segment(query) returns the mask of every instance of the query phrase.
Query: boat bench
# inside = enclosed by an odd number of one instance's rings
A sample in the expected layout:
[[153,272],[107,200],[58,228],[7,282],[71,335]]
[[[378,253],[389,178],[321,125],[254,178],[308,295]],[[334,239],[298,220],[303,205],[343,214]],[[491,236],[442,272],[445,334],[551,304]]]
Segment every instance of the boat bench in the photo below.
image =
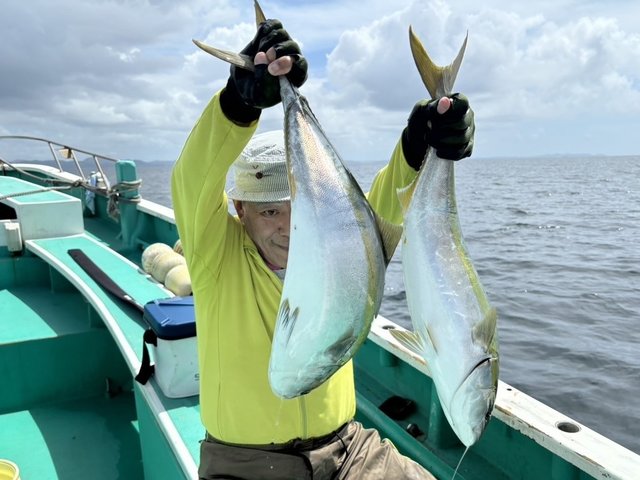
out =
[[[0,201],[6,207],[12,209],[15,213],[15,219],[0,219],[0,246],[8,245],[12,234],[9,227],[18,222],[19,226],[21,240],[35,239],[79,234],[84,232],[84,225],[82,213],[82,203],[79,199],[58,191],[48,189],[14,177],[6,176],[0,176],[0,197],[11,196]],[[39,191],[42,192],[26,194],[24,193]]]
[[[86,233],[51,238],[28,239],[24,242],[26,249],[41,258],[68,280],[84,297],[102,319],[113,337],[133,375],[139,371],[142,357],[143,336],[146,326],[140,311],[108,293],[79,266],[67,252],[71,249],[80,249],[102,270],[113,279],[139,304],[143,305],[150,301],[174,296],[135,264]],[[170,468],[176,469],[176,478],[197,478],[197,460],[199,456],[199,443],[205,434],[201,423],[198,397],[175,399],[165,397],[153,377],[144,385],[134,382],[138,417],[143,455],[145,459],[145,477],[154,478],[147,470],[147,466],[166,470]],[[160,455],[169,447],[173,450],[178,465],[164,464],[162,462],[171,462],[168,455]],[[151,463],[146,462],[149,457],[153,459]]]

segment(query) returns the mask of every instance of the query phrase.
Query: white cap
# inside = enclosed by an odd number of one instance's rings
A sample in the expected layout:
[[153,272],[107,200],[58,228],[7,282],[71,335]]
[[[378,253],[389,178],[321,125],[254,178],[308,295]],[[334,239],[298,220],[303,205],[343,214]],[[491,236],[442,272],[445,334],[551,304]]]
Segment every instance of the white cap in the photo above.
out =
[[278,130],[255,135],[234,163],[234,186],[228,190],[228,197],[234,200],[257,202],[277,202],[290,200],[290,192],[287,174],[284,138],[283,130]]

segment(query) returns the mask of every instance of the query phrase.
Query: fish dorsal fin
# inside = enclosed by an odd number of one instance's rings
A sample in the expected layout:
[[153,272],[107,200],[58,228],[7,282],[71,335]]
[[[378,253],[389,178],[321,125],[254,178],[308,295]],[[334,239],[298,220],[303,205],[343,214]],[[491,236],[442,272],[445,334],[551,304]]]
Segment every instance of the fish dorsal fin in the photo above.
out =
[[411,27],[409,29],[410,45],[414,60],[420,75],[431,97],[435,99],[452,93],[454,83],[458,73],[467,44],[468,34],[466,35],[462,46],[457,56],[451,64],[447,66],[439,66],[434,63],[426,51],[422,43],[414,33]]
[[395,339],[404,347],[414,353],[420,356],[424,356],[424,346],[422,340],[420,336],[414,332],[406,330],[390,329],[389,332],[392,336]]
[[473,337],[476,342],[482,345],[490,345],[494,339],[496,334],[497,314],[497,310],[492,306],[487,312],[481,321],[476,324],[473,329]]
[[382,240],[386,264],[387,265],[389,264],[395,252],[397,246],[401,239],[403,231],[403,227],[388,221],[376,213],[374,211],[374,214]]
[[409,207],[410,203],[415,191],[417,183],[417,176],[409,185],[397,189],[397,194],[403,214],[405,214]]

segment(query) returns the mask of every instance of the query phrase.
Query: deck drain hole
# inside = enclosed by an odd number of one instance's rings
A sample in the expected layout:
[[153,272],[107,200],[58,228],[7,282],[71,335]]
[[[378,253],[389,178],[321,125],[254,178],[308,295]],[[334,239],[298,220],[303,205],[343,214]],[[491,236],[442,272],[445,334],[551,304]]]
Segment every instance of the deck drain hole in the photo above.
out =
[[580,426],[574,423],[570,422],[560,422],[556,424],[556,427],[560,430],[564,432],[571,433],[576,433],[580,431]]

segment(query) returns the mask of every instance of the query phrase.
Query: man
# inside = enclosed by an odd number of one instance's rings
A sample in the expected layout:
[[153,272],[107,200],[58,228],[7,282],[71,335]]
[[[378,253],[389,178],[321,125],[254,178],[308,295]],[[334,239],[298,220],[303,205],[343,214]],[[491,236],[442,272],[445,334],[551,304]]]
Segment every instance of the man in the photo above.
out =
[[[255,73],[232,67],[227,86],[214,96],[189,136],[172,175],[172,192],[176,221],[191,276],[195,302],[199,352],[201,417],[207,433],[201,447],[199,478],[270,479],[366,479],[401,478],[434,479],[421,466],[400,454],[388,441],[381,441],[377,432],[354,422],[355,396],[352,362],[348,362],[322,385],[303,396],[285,401],[272,394],[267,373],[273,333],[288,259],[290,208],[282,134],[256,135],[250,144],[262,110],[280,102],[278,75],[285,75],[298,87],[306,80],[307,64],[298,47],[276,19],[260,25],[256,36],[242,52],[254,58]],[[416,104],[389,163],[376,177],[369,196],[372,207],[390,222],[401,223],[402,217],[395,189],[410,183],[416,176],[429,145],[442,157],[460,159],[471,154],[474,128],[473,113],[462,95]],[[228,170],[235,161],[235,186],[229,192],[238,216],[230,216],[224,189]]]

